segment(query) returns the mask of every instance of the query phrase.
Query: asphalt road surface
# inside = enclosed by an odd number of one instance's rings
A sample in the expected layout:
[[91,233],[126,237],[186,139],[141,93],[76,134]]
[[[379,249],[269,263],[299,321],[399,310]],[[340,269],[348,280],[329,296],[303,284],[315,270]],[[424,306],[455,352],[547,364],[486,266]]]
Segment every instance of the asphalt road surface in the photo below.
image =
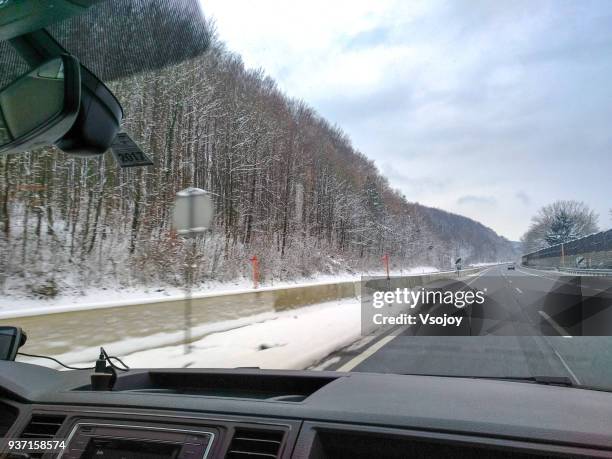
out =
[[519,267],[509,271],[505,265],[490,268],[465,281],[448,282],[432,287],[446,290],[475,289],[486,291],[486,303],[470,311],[470,331],[474,336],[424,336],[416,326],[400,326],[389,332],[373,336],[366,336],[350,346],[329,356],[317,367],[328,370],[459,376],[523,378],[538,376],[560,376],[569,378],[574,384],[612,389],[612,332],[605,336],[575,336],[582,333],[603,334],[611,322],[612,298],[611,279],[579,278]]

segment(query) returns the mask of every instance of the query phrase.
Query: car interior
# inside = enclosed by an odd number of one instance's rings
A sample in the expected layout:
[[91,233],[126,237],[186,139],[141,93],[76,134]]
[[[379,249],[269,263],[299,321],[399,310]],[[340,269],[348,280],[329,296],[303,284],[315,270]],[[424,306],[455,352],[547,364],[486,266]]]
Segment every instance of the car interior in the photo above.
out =
[[[102,349],[94,367],[58,370],[14,360],[19,349],[27,340],[27,330],[7,327],[0,330],[0,434],[0,456],[8,458],[211,458],[413,458],[454,457],[461,458],[612,457],[612,393],[572,387],[552,381],[518,381],[498,379],[333,371],[191,368],[155,369],[129,369]],[[0,40],[7,41],[32,68],[5,88],[0,94],[5,138],[0,153],[18,153],[51,144],[67,153],[89,158],[107,151],[117,139],[125,113],[112,93],[93,72],[79,62],[79,55],[68,52],[46,29],[57,22],[82,13],[101,0],[0,1]],[[8,449],[9,440],[58,441],[62,444],[43,451]]]

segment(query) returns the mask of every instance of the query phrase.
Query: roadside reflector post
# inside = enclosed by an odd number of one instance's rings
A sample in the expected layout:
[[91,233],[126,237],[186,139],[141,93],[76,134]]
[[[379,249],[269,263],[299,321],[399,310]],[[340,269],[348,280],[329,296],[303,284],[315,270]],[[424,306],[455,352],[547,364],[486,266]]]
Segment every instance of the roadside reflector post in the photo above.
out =
[[460,275],[460,272],[462,268],[462,258],[460,257],[458,258],[457,258],[455,262],[455,266],[457,277],[461,276]]
[[259,282],[259,272],[258,259],[256,255],[254,255],[250,260],[252,264],[253,287],[253,288],[258,290]]
[[565,244],[561,243],[561,266],[564,267],[565,267],[565,260],[564,245]]
[[384,267],[386,272],[386,277],[388,281],[390,279],[389,264],[389,256],[386,252],[382,258]]
[[190,240],[190,247],[185,256],[185,295],[184,326],[184,353],[188,355],[191,351],[192,288],[194,281],[197,253],[197,243],[198,237],[204,234],[211,226],[214,214],[214,205],[211,194],[204,190],[191,187],[178,192],[174,203],[173,214],[173,229],[179,237]]

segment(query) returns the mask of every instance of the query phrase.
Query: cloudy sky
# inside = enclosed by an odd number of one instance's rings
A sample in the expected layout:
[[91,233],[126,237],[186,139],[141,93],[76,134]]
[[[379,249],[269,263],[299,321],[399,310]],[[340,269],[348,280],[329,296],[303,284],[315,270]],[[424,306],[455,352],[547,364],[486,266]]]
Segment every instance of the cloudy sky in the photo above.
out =
[[286,0],[200,0],[205,14],[215,19],[219,36],[233,50],[241,54],[248,67],[262,67],[289,96],[302,98],[349,134],[356,148],[374,160],[384,175],[411,200],[459,213],[480,221],[510,239],[518,239],[539,207],[558,199],[582,199],[600,214],[600,227],[612,227],[609,212],[612,205],[612,1],[509,0],[505,1],[311,0],[301,2]]

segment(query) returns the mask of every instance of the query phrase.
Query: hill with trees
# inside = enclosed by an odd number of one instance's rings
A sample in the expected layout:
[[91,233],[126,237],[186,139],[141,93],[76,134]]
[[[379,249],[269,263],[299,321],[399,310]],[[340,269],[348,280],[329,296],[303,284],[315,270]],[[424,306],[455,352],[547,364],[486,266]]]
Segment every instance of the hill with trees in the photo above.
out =
[[[452,258],[460,255],[465,263],[507,260],[516,256],[511,243],[474,220],[414,203],[391,187],[368,156],[356,148],[340,127],[331,124],[303,101],[286,96],[262,69],[246,69],[239,55],[227,50],[209,23],[179,8],[183,3],[193,9],[195,2],[113,0],[96,5],[90,12],[51,29],[55,37],[97,74],[102,75],[123,106],[126,115],[123,127],[154,160],[153,168],[119,169],[109,154],[99,158],[73,158],[53,149],[0,158],[0,239],[2,278],[0,286],[6,292],[27,287],[34,291],[40,283],[63,288],[115,285],[181,285],[185,246],[171,229],[171,211],[176,192],[191,185],[213,192],[216,207],[215,226],[198,244],[198,282],[225,281],[250,275],[249,257],[258,255],[264,280],[299,278],[319,273],[358,272],[381,269],[381,255],[390,254],[392,266],[434,265],[448,267]],[[112,69],[117,57],[104,43],[112,36],[124,43],[118,26],[129,27],[129,16],[154,15],[140,24],[139,34],[132,36],[132,47],[143,33],[148,44],[161,22],[177,19],[191,32],[181,34],[181,47],[186,49],[182,60]],[[96,28],[111,14],[124,18],[115,24],[112,35]],[[97,41],[77,39],[91,26],[90,37],[101,37],[96,54],[87,49]],[[173,39],[167,34],[160,34],[159,40]],[[188,25],[189,17],[200,25]]]

